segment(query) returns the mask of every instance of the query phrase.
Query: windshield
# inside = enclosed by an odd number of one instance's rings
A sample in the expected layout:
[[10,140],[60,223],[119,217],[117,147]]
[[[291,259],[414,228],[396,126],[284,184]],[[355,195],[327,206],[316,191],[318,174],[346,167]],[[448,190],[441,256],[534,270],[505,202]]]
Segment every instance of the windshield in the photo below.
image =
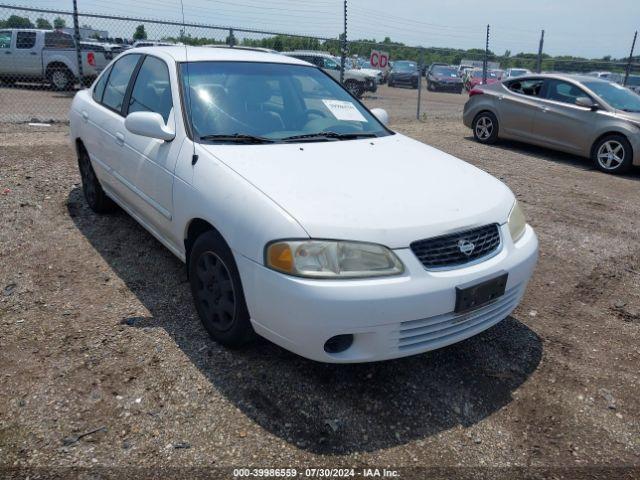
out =
[[[483,72],[482,70],[478,70],[473,72],[473,77],[476,78],[482,78],[483,76]],[[498,74],[494,71],[487,71],[487,78],[497,78]]]
[[317,68],[308,66],[274,63],[206,61],[180,64],[181,76],[187,114],[196,137],[200,139],[209,136],[244,138],[251,136],[269,140],[280,141],[288,137],[305,136],[328,132],[351,138],[361,136],[384,136],[389,134],[388,130],[356,100],[334,80]]
[[510,73],[511,76],[513,77],[525,75],[529,72],[528,71],[524,69],[512,69]]
[[613,108],[629,112],[640,112],[640,96],[633,92],[617,84],[599,81],[588,81],[583,84],[600,97]]
[[433,74],[437,75],[446,76],[457,76],[458,71],[454,68],[446,66],[434,66],[432,70]]
[[416,63],[412,62],[400,61],[396,61],[393,66],[393,69],[399,71],[414,71],[418,68],[417,67]]

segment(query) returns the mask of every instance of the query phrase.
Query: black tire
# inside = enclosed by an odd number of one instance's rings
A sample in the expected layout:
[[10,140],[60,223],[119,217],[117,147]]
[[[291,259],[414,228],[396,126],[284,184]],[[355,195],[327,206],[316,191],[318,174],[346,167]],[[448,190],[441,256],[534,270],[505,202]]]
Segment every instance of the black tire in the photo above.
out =
[[499,125],[497,118],[492,112],[486,111],[482,111],[474,119],[472,125],[473,134],[476,141],[485,144],[492,144],[496,143],[498,139]]
[[393,88],[395,86],[392,80],[389,80],[387,83],[388,87]]
[[602,138],[595,143],[592,149],[592,160],[596,168],[601,171],[614,174],[620,174],[628,172],[632,168],[633,154],[632,147],[627,138],[622,135],[613,134]]
[[432,91],[434,91],[434,88],[432,84],[430,83],[432,82],[427,82],[427,90]]
[[246,344],[255,338],[255,333],[251,324],[237,267],[231,251],[222,237],[216,231],[208,231],[199,236],[194,244],[189,257],[189,277],[194,303],[199,316],[206,330],[213,339],[224,346],[236,348]]
[[81,176],[83,193],[89,207],[96,213],[100,214],[112,212],[116,207],[115,203],[105,193],[96,175],[87,152],[84,148],[79,148],[78,163]]
[[66,91],[70,89],[73,85],[74,78],[72,74],[67,67],[63,66],[53,66],[48,69],[47,76],[53,90],[58,91]]
[[359,99],[361,98],[364,93],[364,89],[362,85],[358,82],[351,80],[345,82],[345,86],[348,91],[354,96]]

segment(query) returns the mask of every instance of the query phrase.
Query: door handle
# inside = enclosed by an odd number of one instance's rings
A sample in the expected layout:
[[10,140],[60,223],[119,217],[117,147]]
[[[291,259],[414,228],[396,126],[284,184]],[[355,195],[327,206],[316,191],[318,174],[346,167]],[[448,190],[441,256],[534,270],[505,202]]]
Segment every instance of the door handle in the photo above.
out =
[[125,137],[123,133],[118,132],[118,133],[115,134],[115,142],[120,145],[123,145],[125,140]]
[[547,113],[549,112],[549,108],[547,107],[540,107],[540,109],[541,109],[543,113]]
[[5,54],[8,54],[6,55],[13,53],[10,51],[6,51]]
[[498,100],[502,100],[504,99],[504,95],[499,95],[498,98]]
[[30,55],[37,55],[37,52],[30,52]]

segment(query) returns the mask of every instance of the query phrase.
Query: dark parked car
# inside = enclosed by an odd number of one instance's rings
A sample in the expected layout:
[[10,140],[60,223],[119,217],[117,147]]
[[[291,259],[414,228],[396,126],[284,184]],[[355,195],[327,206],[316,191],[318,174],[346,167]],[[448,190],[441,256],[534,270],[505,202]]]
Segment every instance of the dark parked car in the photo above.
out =
[[418,89],[419,71],[416,62],[404,60],[399,60],[394,62],[394,64],[388,78],[388,84],[390,88],[398,85],[407,85]]
[[458,76],[458,72],[455,67],[439,65],[432,65],[427,73],[427,88],[431,91],[451,91],[459,94],[462,93],[463,87],[463,80]]

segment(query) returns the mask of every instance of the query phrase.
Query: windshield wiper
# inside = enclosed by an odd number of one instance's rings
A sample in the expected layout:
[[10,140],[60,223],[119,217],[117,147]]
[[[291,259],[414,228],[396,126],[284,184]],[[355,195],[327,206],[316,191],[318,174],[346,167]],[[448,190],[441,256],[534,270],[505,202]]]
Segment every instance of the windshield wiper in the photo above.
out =
[[328,140],[348,140],[364,138],[372,138],[378,136],[374,133],[339,133],[328,131],[330,132],[321,132],[306,134],[290,136],[282,138],[281,141],[285,142],[302,140],[307,141]]
[[262,144],[267,143],[274,143],[277,141],[272,139],[264,137],[245,134],[236,133],[232,134],[211,134],[198,137],[200,140],[230,143]]

